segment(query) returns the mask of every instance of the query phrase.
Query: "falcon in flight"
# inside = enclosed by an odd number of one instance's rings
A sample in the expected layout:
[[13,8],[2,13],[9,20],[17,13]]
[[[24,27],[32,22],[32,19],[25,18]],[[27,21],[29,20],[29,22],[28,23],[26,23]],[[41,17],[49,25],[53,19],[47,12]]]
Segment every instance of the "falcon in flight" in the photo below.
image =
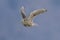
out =
[[43,13],[48,11],[44,8],[42,9],[39,9],[32,11],[28,17],[26,16],[24,7],[22,5],[21,10],[21,14],[23,19],[22,20],[22,24],[26,27],[30,27],[35,25],[37,24],[33,22],[33,18],[38,15],[40,14],[44,14]]

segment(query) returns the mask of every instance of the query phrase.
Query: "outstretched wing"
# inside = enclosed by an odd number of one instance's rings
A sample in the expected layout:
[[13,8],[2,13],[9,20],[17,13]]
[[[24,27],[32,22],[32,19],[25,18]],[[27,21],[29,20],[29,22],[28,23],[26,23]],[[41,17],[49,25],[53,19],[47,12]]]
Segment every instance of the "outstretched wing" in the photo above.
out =
[[34,10],[34,11],[30,13],[30,15],[28,19],[32,21],[35,16],[43,13],[47,11],[45,8],[43,9]]
[[21,10],[21,14],[23,19],[26,18],[25,11],[24,7],[22,5]]

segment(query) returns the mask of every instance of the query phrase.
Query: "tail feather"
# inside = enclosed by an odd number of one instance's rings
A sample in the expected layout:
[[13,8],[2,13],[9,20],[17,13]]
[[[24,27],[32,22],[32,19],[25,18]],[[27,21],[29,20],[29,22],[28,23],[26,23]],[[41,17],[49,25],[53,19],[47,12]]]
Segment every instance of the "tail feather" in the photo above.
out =
[[33,22],[32,26],[38,26],[38,24],[34,23]]

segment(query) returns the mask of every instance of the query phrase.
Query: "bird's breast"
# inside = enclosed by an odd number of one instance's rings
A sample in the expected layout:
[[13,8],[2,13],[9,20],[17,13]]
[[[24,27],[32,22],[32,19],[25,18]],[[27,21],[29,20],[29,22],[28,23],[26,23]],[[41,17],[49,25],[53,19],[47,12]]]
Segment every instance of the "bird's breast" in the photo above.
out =
[[32,22],[28,21],[23,21],[24,26],[32,26]]

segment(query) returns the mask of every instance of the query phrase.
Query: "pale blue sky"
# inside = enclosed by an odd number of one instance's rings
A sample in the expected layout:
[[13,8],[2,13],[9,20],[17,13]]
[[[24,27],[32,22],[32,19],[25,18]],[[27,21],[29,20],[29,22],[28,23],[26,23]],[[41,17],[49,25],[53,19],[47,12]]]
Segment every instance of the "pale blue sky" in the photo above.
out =
[[[0,0],[0,40],[60,40],[60,0]],[[22,19],[19,9],[20,11],[21,6],[24,6],[26,11],[26,14],[29,15],[29,13],[33,10],[37,9],[46,8],[48,11],[47,12],[36,17],[34,21],[40,25],[38,26],[33,27],[29,28],[25,28],[21,23],[21,19]]]

